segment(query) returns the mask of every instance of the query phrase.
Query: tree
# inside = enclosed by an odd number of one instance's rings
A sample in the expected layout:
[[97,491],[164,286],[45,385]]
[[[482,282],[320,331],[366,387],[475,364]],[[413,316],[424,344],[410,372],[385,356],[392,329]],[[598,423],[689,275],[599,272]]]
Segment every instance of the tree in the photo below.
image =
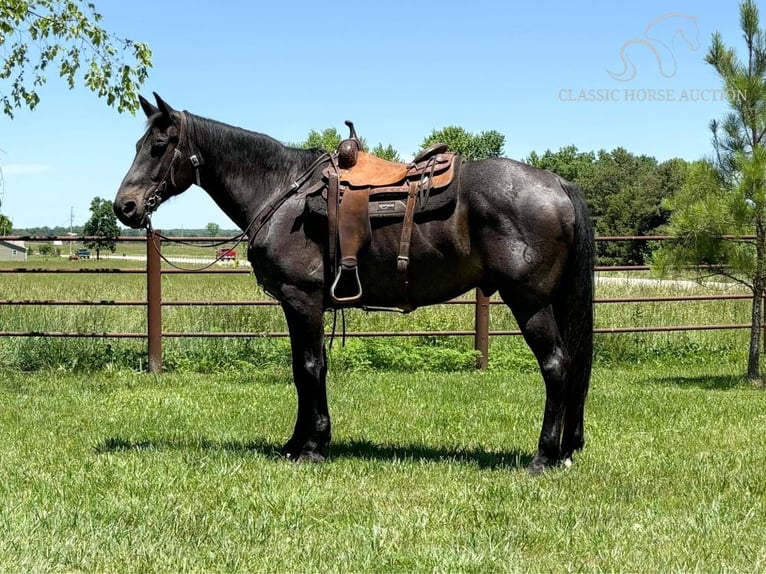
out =
[[576,146],[571,145],[561,148],[556,152],[547,149],[541,156],[533,151],[524,161],[536,167],[552,171],[566,180],[577,184],[585,190],[585,183],[590,177],[596,157],[594,152],[580,152]]
[[[763,297],[766,286],[766,33],[760,27],[758,10],[753,0],[746,0],[740,4],[740,21],[746,53],[744,60],[739,59],[735,49],[725,45],[719,32],[714,33],[705,59],[721,77],[730,111],[721,122],[711,122],[715,155],[712,161],[695,164],[689,181],[676,201],[672,202],[669,230],[675,237],[675,241],[657,254],[657,266],[660,271],[678,269],[688,265],[708,264],[712,274],[725,275],[747,286],[752,292],[751,324],[747,376],[753,382],[761,384],[760,363],[760,341],[763,322]],[[733,235],[741,238],[733,241],[725,239],[724,235]]]
[[6,216],[0,213],[0,235],[8,235],[11,231],[13,226],[11,220]]
[[100,259],[100,250],[107,249],[113,253],[116,249],[116,240],[119,234],[119,229],[116,216],[113,209],[112,201],[95,196],[90,205],[91,217],[83,227],[83,234],[87,236],[92,236],[96,239],[87,240],[83,242],[85,247],[96,250],[96,258]]
[[[333,153],[337,151],[340,142],[344,139],[336,128],[326,128],[320,132],[312,129],[309,133],[307,139],[294,146],[304,149],[319,149],[329,153]],[[400,162],[402,161],[398,153],[390,144],[386,146],[379,142],[372,150],[368,150],[368,145],[364,137],[360,137],[359,140],[362,146],[362,150],[367,151],[371,154],[389,161]]]
[[102,18],[92,3],[81,0],[13,0],[0,2],[0,42],[2,57],[0,61],[0,102],[4,114],[13,118],[14,110],[25,107],[33,110],[40,100],[37,89],[47,82],[47,74],[52,70],[65,80],[71,89],[81,84],[107,100],[108,105],[117,107],[119,112],[136,110],[138,106],[137,90],[146,79],[151,64],[151,52],[146,44],[114,36],[100,26]]
[[329,153],[335,152],[342,139],[342,137],[336,128],[327,128],[320,132],[313,129],[310,131],[306,140],[297,145],[297,147],[308,149],[319,149]]
[[[622,148],[616,148],[609,152],[601,149],[596,155],[592,152],[581,152],[574,146],[567,146],[556,152],[548,150],[540,156],[533,151],[526,161],[539,168],[547,169],[576,184],[582,189],[589,204],[597,235],[602,236],[642,236],[658,234],[668,220],[669,212],[663,201],[677,193],[685,178],[687,162],[678,158],[659,163],[653,156],[637,156]],[[643,264],[650,255],[652,246],[644,239],[621,242],[598,242],[597,249],[599,260],[605,264]]]
[[219,225],[215,223],[211,222],[206,225],[206,229],[208,236],[212,237],[216,237],[220,232],[220,225]]
[[[345,138],[333,127],[324,129],[320,132],[312,129],[309,134],[306,140],[296,146],[305,149],[319,149],[329,153],[334,153],[337,149],[340,143]],[[368,146],[365,139],[360,137],[359,140],[362,145],[362,149],[366,151]]]
[[396,162],[402,162],[401,158],[396,150],[389,144],[385,148],[381,142],[369,152],[373,155],[386,160]]
[[494,130],[483,131],[478,134],[474,134],[458,126],[449,126],[438,130],[433,130],[431,134],[424,139],[421,145],[421,149],[425,149],[430,146],[437,143],[445,143],[452,150],[471,160],[485,159],[491,157],[498,157],[502,155],[505,141],[505,136]]

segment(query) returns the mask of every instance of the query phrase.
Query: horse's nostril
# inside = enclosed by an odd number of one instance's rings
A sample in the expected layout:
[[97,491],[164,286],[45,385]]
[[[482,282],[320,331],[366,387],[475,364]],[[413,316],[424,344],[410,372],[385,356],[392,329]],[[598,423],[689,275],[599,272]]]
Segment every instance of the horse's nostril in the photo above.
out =
[[135,213],[137,205],[135,201],[126,201],[121,207],[122,214],[129,217]]

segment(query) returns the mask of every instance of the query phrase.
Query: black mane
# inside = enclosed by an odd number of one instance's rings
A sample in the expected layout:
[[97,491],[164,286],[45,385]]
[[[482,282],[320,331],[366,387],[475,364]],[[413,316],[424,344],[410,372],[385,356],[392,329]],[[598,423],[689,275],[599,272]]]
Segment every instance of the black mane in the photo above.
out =
[[289,168],[300,170],[308,168],[315,159],[324,152],[317,149],[300,149],[287,146],[271,136],[191,114],[187,114],[194,131],[194,137],[200,145],[214,149],[216,157],[226,157],[228,161],[252,173],[293,171]]

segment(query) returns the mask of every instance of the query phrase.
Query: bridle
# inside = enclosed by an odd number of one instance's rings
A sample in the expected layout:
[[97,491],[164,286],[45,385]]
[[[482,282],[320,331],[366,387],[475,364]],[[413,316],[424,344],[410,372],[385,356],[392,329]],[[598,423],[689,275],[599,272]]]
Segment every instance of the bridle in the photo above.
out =
[[[178,140],[170,162],[159,181],[153,184],[144,196],[145,229],[152,231],[151,216],[166,198],[164,194],[169,183],[175,188],[175,171],[185,156],[184,147],[188,148],[186,155],[195,171],[195,182],[200,187],[200,168],[205,164],[189,132],[194,129],[187,116],[187,112],[181,111],[180,116]],[[319,156],[305,171],[264,206],[261,210],[250,222],[242,234],[233,239],[239,241],[248,236],[251,243],[255,236],[279,208],[309,180],[317,167],[332,160],[331,154],[325,153]],[[300,194],[305,196],[306,192]]]
[[[176,188],[175,171],[185,157],[189,160],[195,171],[195,183],[201,187],[200,169],[205,163],[190,134],[193,125],[187,116],[187,112],[183,111],[180,115],[178,140],[169,164],[164,170],[163,176],[147,190],[144,196],[144,227],[149,234],[154,232],[151,223],[151,215],[167,197],[164,194],[169,184]],[[292,196],[298,194],[299,190],[310,180],[318,167],[333,160],[331,154],[323,153],[299,176],[274,196],[255,216],[249,223],[242,233],[232,238],[211,244],[215,246],[232,243],[236,246],[246,239],[251,245],[260,230],[265,226],[277,210]],[[173,240],[158,233],[162,240],[184,244],[183,240]],[[161,258],[173,267],[186,270],[172,263],[161,254]],[[218,257],[214,262],[197,270],[206,269],[219,261]],[[306,192],[302,192],[299,196],[305,196]]]
[[[189,136],[190,129],[193,129],[185,111],[181,111],[180,115],[178,139],[169,165],[165,168],[163,176],[147,190],[144,196],[143,206],[145,217],[145,229],[151,230],[151,216],[166,198],[165,193],[169,184],[176,188],[175,172],[185,155],[190,162],[195,171],[195,183],[200,186],[200,168],[205,164],[198,149],[194,146],[193,139]],[[187,148],[186,155],[183,148]]]

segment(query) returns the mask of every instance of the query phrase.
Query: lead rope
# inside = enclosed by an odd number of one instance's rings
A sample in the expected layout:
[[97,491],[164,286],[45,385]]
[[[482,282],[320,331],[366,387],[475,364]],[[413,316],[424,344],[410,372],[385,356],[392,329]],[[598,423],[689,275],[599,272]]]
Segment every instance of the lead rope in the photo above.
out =
[[[166,256],[162,252],[156,244],[152,242],[153,248],[163,261],[173,268],[182,271],[203,271],[209,269],[221,261],[226,257],[225,253],[218,256],[210,263],[200,267],[193,268],[181,266],[173,262]],[[252,224],[246,230],[232,238],[208,245],[210,247],[215,247],[234,242],[234,246],[229,249],[234,250],[244,241]],[[191,246],[190,242],[172,239],[160,233],[154,231],[151,224],[151,216],[148,216],[146,225],[147,237],[154,233],[163,241]]]

